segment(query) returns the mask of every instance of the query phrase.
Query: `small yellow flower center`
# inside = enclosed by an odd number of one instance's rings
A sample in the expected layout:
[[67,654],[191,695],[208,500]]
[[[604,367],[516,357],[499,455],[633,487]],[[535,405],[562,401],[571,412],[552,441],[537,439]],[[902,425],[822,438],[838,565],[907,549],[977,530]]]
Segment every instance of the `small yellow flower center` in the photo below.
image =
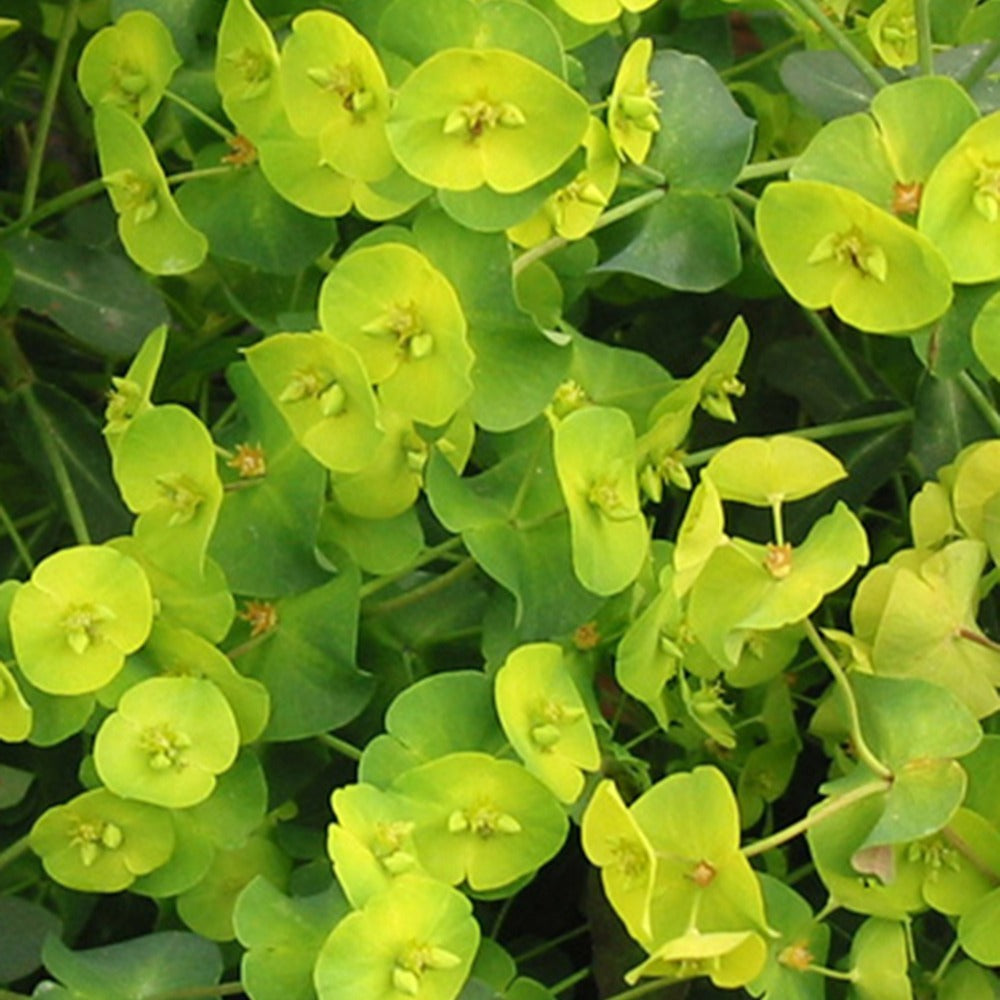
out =
[[795,942],[782,950],[778,956],[778,962],[787,967],[800,971],[804,971],[812,965],[814,957],[805,942]]
[[587,405],[589,401],[588,394],[580,384],[573,379],[565,379],[557,388],[553,396],[550,408],[553,415],[558,418],[562,418],[570,413]]
[[109,430],[118,431],[123,430],[128,423],[135,415],[142,400],[142,390],[138,383],[128,379],[116,377],[112,377],[112,389],[108,392],[107,403],[104,416]]
[[60,621],[65,631],[67,642],[74,652],[80,654],[101,641],[101,630],[104,623],[114,620],[116,616],[111,610],[105,607],[88,603],[72,605]]
[[505,128],[517,128],[526,124],[526,118],[523,112],[517,105],[510,102],[493,102],[483,99],[463,104],[453,110],[446,116],[443,126],[443,132],[447,135],[463,136],[470,142],[479,138],[484,132],[498,127]]
[[503,812],[490,802],[481,802],[472,807],[464,810],[456,810],[448,817],[448,830],[455,834],[470,832],[482,839],[489,839],[498,834],[512,835],[521,832],[522,828],[519,822],[510,814]]
[[159,202],[154,182],[143,177],[133,170],[126,169],[104,178],[106,185],[115,192],[122,214],[130,214],[133,222],[137,224],[152,219],[159,211]]
[[235,470],[241,479],[258,478],[265,476],[267,471],[266,461],[264,451],[260,444],[250,445],[248,441],[237,445],[233,457],[227,461],[226,466]]
[[191,746],[191,739],[184,734],[176,731],[167,722],[154,726],[148,727],[141,732],[139,739],[139,746],[148,755],[150,767],[157,772],[171,769],[182,770],[187,766],[185,751]]
[[334,93],[339,97],[344,110],[359,116],[373,108],[376,102],[375,95],[366,87],[362,73],[352,61],[347,63],[328,67],[314,67],[307,70],[307,75],[312,82],[322,89]]
[[705,860],[700,860],[691,872],[690,877],[693,882],[701,888],[706,888],[714,879],[717,873],[715,867]]
[[789,543],[778,544],[770,543],[767,546],[767,552],[763,564],[768,573],[776,580],[786,579],[790,574],[793,567],[793,549]]
[[278,616],[276,607],[273,603],[265,601],[249,600],[238,617],[250,624],[250,637],[254,638],[270,631],[277,627],[278,621]]
[[815,246],[807,259],[808,264],[818,264],[833,260],[839,263],[847,263],[865,277],[871,277],[883,284],[887,280],[888,262],[884,250],[878,245],[868,240],[856,226],[845,231],[826,234]]
[[162,500],[173,511],[167,523],[171,526],[187,523],[193,519],[205,498],[199,487],[188,476],[175,474],[155,478]]
[[1000,217],[1000,161],[984,157],[976,157],[977,175],[974,184],[973,204],[976,212],[989,222],[994,224]]
[[117,850],[124,842],[124,835],[120,827],[115,824],[98,820],[80,822],[73,830],[70,843],[78,849],[82,864],[86,867],[93,865],[104,850]]
[[644,879],[649,868],[649,858],[647,853],[639,842],[633,838],[625,837],[610,837],[608,841],[608,847],[613,857],[611,866],[622,875],[626,890],[634,888]]

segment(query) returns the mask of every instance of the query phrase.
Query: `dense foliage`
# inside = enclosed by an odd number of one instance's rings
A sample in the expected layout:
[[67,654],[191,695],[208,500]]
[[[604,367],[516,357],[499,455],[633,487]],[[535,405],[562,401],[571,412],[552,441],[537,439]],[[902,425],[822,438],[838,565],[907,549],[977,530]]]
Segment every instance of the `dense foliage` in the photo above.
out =
[[1000,695],[1000,410],[1000,0],[65,0],[24,0],[0,22],[0,111],[5,131],[0,223],[0,998],[155,1000],[244,995],[255,1000],[460,1000],[743,995],[779,1000],[989,1000],[1000,993]]

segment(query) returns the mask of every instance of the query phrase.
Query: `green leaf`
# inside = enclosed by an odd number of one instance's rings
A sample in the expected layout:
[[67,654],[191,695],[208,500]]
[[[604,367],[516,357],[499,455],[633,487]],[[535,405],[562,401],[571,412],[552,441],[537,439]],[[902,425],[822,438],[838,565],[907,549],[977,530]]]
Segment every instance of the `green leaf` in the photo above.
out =
[[725,198],[709,193],[680,189],[670,191],[651,208],[611,230],[616,250],[597,267],[597,271],[633,274],[673,289],[701,292],[717,289],[731,280],[739,273],[741,260],[738,237],[731,204]]
[[574,571],[586,589],[605,596],[621,591],[636,578],[647,557],[648,545],[647,526],[639,504],[636,481],[634,432],[627,415],[615,408],[594,406],[573,412],[556,424],[553,439],[556,471],[569,514]]
[[845,477],[847,473],[840,462],[829,451],[814,442],[785,435],[766,438],[740,438],[725,445],[709,462],[704,471],[716,487],[721,499],[768,507],[808,496]]
[[501,48],[481,49],[453,48],[432,55],[408,76],[399,90],[387,126],[392,151],[409,174],[434,187],[468,192],[484,184],[504,194],[524,190],[556,170],[581,143],[588,124],[588,109],[583,99],[556,76],[517,53]]
[[271,694],[272,711],[263,739],[275,741],[301,739],[342,726],[357,716],[367,703],[372,691],[373,678],[355,665],[359,591],[358,573],[349,569],[323,586],[275,602],[278,626],[262,643],[246,651],[239,661],[243,672],[263,682]]
[[729,190],[749,157],[754,124],[741,110],[714,68],[700,57],[675,51],[659,51],[653,56],[648,79],[664,93],[659,128],[645,163],[662,172],[672,190],[698,191],[721,195]]
[[183,218],[171,193],[153,147],[141,126],[125,112],[109,104],[100,104],[95,110],[95,129],[102,174],[118,217],[118,233],[129,256],[145,270],[155,274],[182,274],[195,269],[205,260],[209,241]]
[[[302,211],[278,196],[258,167],[250,166],[235,170],[223,177],[208,177],[190,181],[181,186],[176,193],[177,205],[189,222],[205,235],[212,255],[244,263],[266,273],[296,275],[331,247],[336,238],[336,231],[332,224]],[[248,226],[252,227],[254,239],[247,239]],[[206,155],[209,160],[219,158]]]
[[1000,292],[996,292],[988,299],[977,314],[972,327],[972,345],[976,356],[994,379],[1000,379]]
[[48,936],[59,937],[62,932],[62,922],[56,915],[39,904],[16,896],[5,896],[0,901],[0,921],[8,931],[0,942],[0,981],[14,982],[34,972],[42,963],[41,955],[43,943]]
[[782,82],[791,94],[800,100],[810,112],[825,121],[849,114],[866,110],[875,92],[872,85],[840,51],[812,51],[794,52],[782,61],[780,73]]
[[135,938],[109,946],[73,952],[54,937],[47,939],[43,952],[43,959],[50,974],[87,1000],[140,1000],[158,993],[212,986],[218,982],[224,966],[217,946],[186,932],[166,931]]
[[[221,564],[232,591],[264,599],[281,597],[320,585],[329,577],[317,563],[314,547],[326,483],[325,471],[295,443],[289,428],[245,363],[229,367],[227,377],[247,423],[230,431],[226,442],[250,450],[252,460],[259,448],[266,468],[259,477],[254,463],[226,477],[233,488],[226,493],[210,543],[209,554]],[[239,461],[239,453],[229,464]]]
[[94,108],[107,104],[121,109],[139,121],[145,121],[156,108],[175,71],[181,64],[181,59],[174,46],[169,30],[155,14],[142,10],[124,12],[115,25],[103,28],[90,39],[81,55],[78,67],[78,82],[85,100]]
[[797,302],[813,310],[830,306],[841,319],[859,329],[874,333],[908,332],[941,316],[952,302],[951,278],[943,257],[929,239],[850,190],[814,180],[769,183],[757,207],[756,224],[764,252],[778,279]]
[[137,351],[149,331],[167,322],[168,315],[162,298],[130,263],[102,249],[28,235],[8,239],[3,246],[13,266],[13,301],[22,307],[49,317],[83,346],[112,358],[126,357]]
[[237,938],[247,950],[241,962],[242,979],[255,1000],[312,1000],[315,996],[312,980],[313,967],[324,940],[336,924],[350,911],[340,890],[334,885],[323,893],[307,896],[285,896],[264,877],[258,876],[245,887],[238,897],[233,917]]
[[461,227],[442,212],[421,213],[414,225],[414,233],[424,253],[454,286],[469,326],[469,340],[475,359],[472,371],[473,392],[469,404],[474,421],[488,431],[508,431],[525,424],[539,414],[550,401],[570,362],[570,353],[552,343],[518,305],[515,298],[508,240],[500,234],[478,234]]
[[913,452],[924,476],[932,476],[939,468],[950,463],[970,443],[990,436],[991,432],[982,415],[972,402],[958,380],[924,376],[918,385],[915,396],[915,417],[913,427]]
[[851,995],[856,1000],[911,1000],[913,993],[908,975],[909,959],[905,929],[902,922],[880,919],[869,919],[856,932],[851,949],[851,959],[855,976],[852,982]]
[[958,926],[959,940],[965,952],[972,958],[985,965],[993,966],[1000,962],[1000,948],[995,931],[1000,917],[1000,889],[995,889],[979,900],[961,916]]
[[[480,671],[461,670],[432,675],[412,684],[397,695],[386,713],[385,724],[387,733],[376,737],[366,746],[359,768],[359,780],[385,787],[404,771],[419,764],[456,752],[478,751],[490,754],[498,753],[506,742],[494,707],[492,682]],[[427,718],[448,718],[449,726],[427,726]]]
[[424,547],[424,533],[415,510],[411,508],[393,518],[375,519],[353,516],[330,503],[325,505],[321,517],[317,546],[332,561],[336,562],[335,554],[338,549],[343,549],[351,560],[366,572],[381,575],[397,573],[407,568],[420,554]]

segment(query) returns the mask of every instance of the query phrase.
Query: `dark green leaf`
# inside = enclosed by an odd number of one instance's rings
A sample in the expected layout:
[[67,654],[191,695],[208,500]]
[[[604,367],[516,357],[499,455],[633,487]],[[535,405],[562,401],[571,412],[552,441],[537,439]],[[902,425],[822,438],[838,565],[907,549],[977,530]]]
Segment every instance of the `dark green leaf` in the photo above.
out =
[[965,445],[992,436],[991,429],[965,393],[959,381],[952,379],[948,380],[927,376],[919,384],[915,400],[915,419],[913,427],[913,453],[920,465],[923,475],[930,477],[941,467],[952,461]]
[[0,938],[0,983],[16,981],[36,970],[42,962],[42,946],[47,934],[60,935],[63,926],[57,916],[37,903],[14,896],[0,897],[0,925],[5,929]]
[[789,91],[811,112],[825,121],[844,115],[866,110],[874,92],[873,87],[847,58],[838,51],[813,51],[794,52],[781,63],[781,80]]
[[15,271],[13,301],[19,306],[46,315],[77,341],[92,350],[114,358],[121,358],[135,353],[151,330],[168,322],[169,317],[161,297],[136,267],[121,257],[96,248],[55,241],[32,235],[15,237],[3,245],[13,264]]

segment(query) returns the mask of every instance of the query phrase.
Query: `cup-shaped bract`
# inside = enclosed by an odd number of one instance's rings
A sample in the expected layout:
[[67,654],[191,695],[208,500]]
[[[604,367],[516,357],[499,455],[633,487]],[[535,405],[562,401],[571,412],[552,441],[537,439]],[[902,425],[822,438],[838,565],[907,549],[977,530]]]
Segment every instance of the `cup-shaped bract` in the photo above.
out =
[[22,693],[14,675],[4,662],[0,659],[0,741],[11,743],[26,740],[31,732],[33,721],[33,710]]
[[915,9],[915,0],[886,0],[874,11],[868,21],[867,28],[868,37],[883,62],[888,66],[899,69],[916,64],[918,57],[918,33]]
[[1000,277],[1000,112],[994,112],[972,125],[940,161],[930,177],[924,190],[918,222],[919,231],[927,236],[943,255],[953,280],[959,283],[974,283],[990,281]]
[[113,467],[114,475],[126,505],[139,516],[134,533],[142,540],[156,534],[172,553],[172,561],[201,569],[208,540],[215,523],[222,497],[222,486],[218,471],[214,444],[208,431],[198,418],[186,408],[174,404],[152,407],[134,419],[120,441]]
[[677,772],[656,783],[632,804],[629,812],[647,837],[657,857],[655,880],[650,903],[651,952],[694,929],[701,931],[766,931],[762,892],[759,879],[739,849],[740,825],[736,798],[726,777],[716,767],[700,766],[689,772]]
[[344,786],[335,790],[331,798],[331,804],[338,821],[328,827],[327,847],[338,879],[352,905],[357,909],[362,908],[370,897],[387,888],[397,877],[408,874],[423,874],[412,834],[422,814],[417,803],[372,785],[363,783]]
[[109,547],[86,545],[59,550],[37,565],[30,578],[14,595],[9,619],[14,650],[22,673],[36,687],[50,694],[71,695],[93,692],[108,683],[122,668],[126,656],[139,648],[146,640],[152,627],[153,601],[148,579],[139,564],[128,556]]
[[209,680],[190,677],[155,677],[137,684],[123,694],[116,710],[104,720],[94,742],[94,761],[98,775],[110,790],[121,796],[171,808],[187,808],[209,798],[216,784],[216,776],[229,768],[236,758],[240,737],[236,721],[224,694]]
[[694,929],[657,947],[648,959],[626,973],[625,982],[634,983],[643,976],[664,977],[668,980],[676,981],[707,975],[715,985],[723,989],[736,989],[747,984],[758,976],[764,967],[767,955],[767,947],[762,936],[752,931],[720,931],[704,933]]
[[581,822],[581,838],[583,849],[591,863],[600,868],[605,894],[633,938],[647,944],[651,944],[650,902],[655,876],[655,854],[649,840],[621,798],[614,782],[605,779],[597,787],[583,815]]
[[422,1000],[454,1000],[468,976],[479,942],[480,932],[467,897],[440,882],[415,875],[403,875],[389,889],[371,897],[362,909],[349,914],[336,925],[320,949],[314,971],[314,985],[321,1000],[399,1000],[406,997],[418,997]]
[[605,24],[616,19],[625,11],[632,12],[640,12],[653,6],[656,0],[556,0],[557,5],[574,19],[585,24]]
[[85,99],[93,108],[105,103],[115,105],[140,122],[146,120],[158,105],[175,71],[182,61],[174,45],[170,31],[157,16],[145,10],[130,10],[123,14],[116,24],[105,27],[92,36],[81,54],[78,69],[78,83]]
[[569,240],[581,239],[589,232],[608,203],[617,185],[620,172],[620,163],[606,127],[597,118],[591,117],[582,143],[586,154],[585,166],[569,184],[550,195],[535,215],[508,230],[508,235],[517,243],[524,246],[533,246],[550,237],[553,232]]
[[501,194],[522,191],[555,171],[579,146],[588,127],[589,113],[585,100],[559,78],[523,56],[507,50],[454,48],[438,52],[415,69],[402,84],[388,123],[389,140],[396,157],[409,174],[432,187],[461,191],[473,190],[484,184]]
[[214,71],[216,87],[221,95],[224,109],[241,133],[256,143],[275,119],[283,116],[278,70],[279,52],[271,30],[249,0],[228,0],[219,26]]
[[118,216],[118,233],[129,256],[146,271],[161,275],[186,273],[198,267],[208,254],[207,238],[184,219],[171,193],[153,147],[140,124],[124,111],[112,105],[102,104],[95,109],[94,124],[103,180]]
[[906,929],[902,921],[893,921],[877,918],[869,918],[855,933],[850,954],[853,975],[852,980],[852,1000],[910,1000],[913,994],[908,972],[910,963]]
[[584,786],[583,771],[596,771],[600,767],[601,757],[594,731],[582,698],[563,659],[562,648],[554,643],[540,642],[520,646],[510,653],[495,676],[495,696],[498,715],[506,735],[528,770],[542,780],[563,803],[573,803],[579,798]]
[[564,812],[549,788],[519,764],[476,752],[456,752],[438,758],[404,772],[391,785],[392,790],[431,808],[432,816],[419,824],[412,834],[421,864],[430,875],[452,885],[466,880],[474,892],[497,889],[533,872],[560,851],[569,826]]
[[842,464],[834,455],[817,443],[788,435],[777,435],[770,437],[745,437],[729,442],[713,456],[704,471],[714,485],[721,499],[768,507],[804,498],[847,476]]
[[653,53],[653,44],[650,38],[639,38],[632,43],[622,56],[608,101],[607,122],[612,144],[621,159],[641,164],[648,154],[654,138],[660,127],[659,87],[649,79],[649,68]]
[[474,358],[468,343],[466,321],[455,288],[418,250],[401,243],[385,243],[353,251],[341,259],[324,281],[320,291],[319,314],[323,330],[357,350],[372,381],[378,385],[380,401],[390,409],[421,423],[438,426],[450,419],[472,392],[470,373]]
[[379,427],[377,406],[362,359],[349,344],[323,332],[309,333],[278,333],[244,351],[251,369],[290,427],[296,439],[316,460],[332,471],[356,472],[368,464],[383,435]]
[[589,590],[602,595],[617,593],[634,581],[647,557],[649,532],[639,504],[635,462],[636,444],[632,424],[626,413],[616,408],[593,406],[572,412],[557,424],[554,430],[554,453],[558,479],[569,512],[573,566],[578,579]]
[[125,800],[102,787],[83,793],[67,803],[48,809],[37,819],[30,833],[30,843],[33,851],[40,856],[45,872],[57,882],[69,888],[85,892],[118,892],[130,886],[138,876],[145,875],[166,863],[173,853],[175,842],[175,830],[169,812],[153,805]]
[[356,473],[332,475],[332,489],[334,497],[344,511],[357,517],[383,519],[395,517],[411,507],[419,494],[423,480],[423,471],[429,457],[429,445],[417,432],[410,420],[392,410],[383,409],[380,415],[381,423],[385,433],[370,457],[370,461]]
[[112,389],[108,395],[103,433],[109,449],[114,456],[121,437],[136,416],[152,408],[151,397],[153,387],[166,346],[167,326],[161,326],[149,333],[123,377],[112,377]]
[[945,260],[929,239],[851,190],[816,181],[794,181],[769,183],[758,205],[756,222],[764,254],[778,279],[793,298],[811,310],[830,306],[844,322],[871,333],[904,333],[931,322],[943,314],[952,301],[952,283]]
[[344,18],[329,11],[309,10],[296,17],[281,52],[280,76],[284,106],[293,129],[301,135],[318,139],[324,161],[336,170],[355,180],[376,181],[393,172],[395,161],[386,136],[386,121],[389,111],[389,91],[384,71],[372,45]]

